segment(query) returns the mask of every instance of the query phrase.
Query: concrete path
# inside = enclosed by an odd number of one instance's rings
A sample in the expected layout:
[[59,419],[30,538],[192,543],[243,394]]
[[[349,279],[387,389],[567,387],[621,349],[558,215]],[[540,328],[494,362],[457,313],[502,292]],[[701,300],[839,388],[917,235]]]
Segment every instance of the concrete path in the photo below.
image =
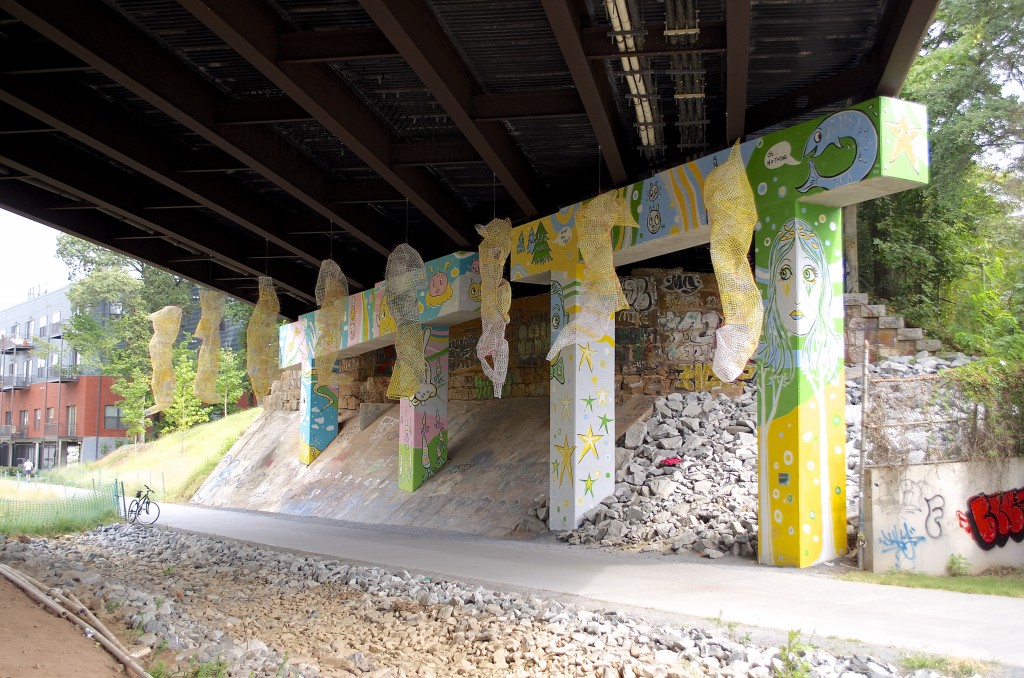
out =
[[1024,621],[1024,600],[848,582],[806,572],[769,568],[744,562],[612,553],[547,542],[542,544],[470,538],[433,533],[411,534],[364,529],[316,519],[165,504],[159,523],[176,528],[331,556],[339,559],[378,564],[459,579],[494,583],[494,587],[518,587],[580,596],[599,602],[599,607],[634,606],[681,617],[720,618],[724,621],[777,630],[801,629],[805,637],[851,639],[872,645],[999,662],[1024,667],[1024,643],[1020,642]]

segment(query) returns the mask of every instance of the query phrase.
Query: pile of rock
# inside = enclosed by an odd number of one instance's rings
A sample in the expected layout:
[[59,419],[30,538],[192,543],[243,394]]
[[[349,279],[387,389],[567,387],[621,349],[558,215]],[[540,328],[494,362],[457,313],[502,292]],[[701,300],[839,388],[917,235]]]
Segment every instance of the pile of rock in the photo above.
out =
[[720,675],[765,678],[801,668],[820,678],[835,678],[853,673],[883,678],[897,674],[896,667],[870,657],[838,657],[813,648],[755,646],[700,629],[650,624],[617,611],[592,611],[530,596],[498,592],[399,571],[355,565],[186,533],[119,525],[65,538],[0,542],[0,559],[48,584],[72,592],[109,624],[117,619],[133,630],[133,655],[153,653],[180,666],[223,659],[232,675],[504,676],[553,675],[590,675],[603,677]]
[[[667,553],[690,551],[716,558],[729,554],[740,557],[757,556],[757,470],[756,387],[748,384],[736,398],[700,392],[670,394],[655,401],[653,416],[625,431],[623,446],[616,449],[617,466],[615,492],[586,514],[580,528],[558,533],[559,538],[574,544],[597,544],[601,546]],[[860,366],[847,374],[847,481],[848,537],[854,541],[858,525],[862,390]],[[891,378],[920,376],[967,364],[973,359],[959,353],[943,359],[924,352],[912,357],[896,357],[868,367],[869,376]],[[541,521],[547,518],[546,497],[534,509]]]

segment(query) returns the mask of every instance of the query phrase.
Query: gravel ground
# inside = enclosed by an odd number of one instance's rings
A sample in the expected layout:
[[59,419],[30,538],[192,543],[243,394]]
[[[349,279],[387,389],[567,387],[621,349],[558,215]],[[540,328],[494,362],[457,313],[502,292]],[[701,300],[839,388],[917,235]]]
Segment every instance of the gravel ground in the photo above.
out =
[[[170,530],[114,525],[81,535],[0,543],[0,560],[49,584],[72,591],[103,618],[130,628],[134,654],[166,662],[172,668],[219,659],[226,661],[232,676],[602,676],[775,676],[802,667],[816,678],[867,675],[881,678],[899,674],[895,666],[867,656],[836,656],[812,647],[800,652],[731,639],[713,631],[645,621],[621,611],[592,609],[514,592],[506,593],[402,571],[362,566]],[[939,675],[919,670],[915,678]]]

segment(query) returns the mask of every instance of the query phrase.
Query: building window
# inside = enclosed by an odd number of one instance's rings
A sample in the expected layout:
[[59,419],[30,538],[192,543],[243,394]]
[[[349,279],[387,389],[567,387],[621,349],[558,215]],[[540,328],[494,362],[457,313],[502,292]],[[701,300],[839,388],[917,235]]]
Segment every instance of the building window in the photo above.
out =
[[46,411],[46,418],[47,424],[53,424],[55,421],[54,416],[55,418],[55,408],[49,407]]
[[77,435],[77,405],[68,405],[66,408],[67,434],[68,436],[73,437]]
[[20,338],[20,327],[18,323],[14,323],[10,328],[10,336],[15,339]]
[[20,424],[19,428],[27,433],[28,425],[28,410],[20,410],[19,415]]
[[122,421],[122,413],[120,408],[116,406],[108,405],[105,406],[104,427],[107,429],[122,429],[126,428]]
[[41,410],[37,408],[34,411],[34,430],[39,430],[41,425]]
[[59,311],[56,311],[51,314],[51,324],[55,324],[59,323],[61,319],[61,315]]
[[4,425],[8,426],[12,426],[12,419],[13,411],[6,411],[4,414]]
[[25,329],[25,338],[27,339],[33,337],[34,327],[34,321],[30,319],[27,321]]

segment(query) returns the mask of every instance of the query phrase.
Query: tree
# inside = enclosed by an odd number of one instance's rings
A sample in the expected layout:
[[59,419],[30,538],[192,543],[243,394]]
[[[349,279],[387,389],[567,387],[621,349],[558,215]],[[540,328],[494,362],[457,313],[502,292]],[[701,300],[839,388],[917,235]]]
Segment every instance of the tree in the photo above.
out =
[[116,379],[111,387],[111,391],[123,399],[117,403],[122,415],[122,419],[127,425],[127,435],[137,437],[145,434],[146,430],[152,425],[152,420],[145,416],[145,410],[153,404],[150,390],[149,375],[139,370],[135,370],[129,376]]
[[244,360],[245,352],[236,353],[229,348],[221,348],[220,370],[218,375],[217,384],[218,393],[225,394],[226,405],[224,415],[237,410],[237,402],[244,394],[248,386],[248,378]]
[[[931,185],[862,204],[858,216],[861,283],[872,295],[887,300],[909,320],[965,347],[992,345],[993,337],[979,342],[970,337],[996,317],[1001,332],[1019,332],[996,307],[1009,302],[1007,292],[1021,283],[1019,256],[999,244],[1011,233],[1020,234],[1020,218],[1014,214],[1014,201],[1019,199],[1024,141],[1024,107],[1017,96],[1007,93],[1007,84],[1024,84],[1024,54],[1019,47],[1024,31],[1024,0],[984,3],[967,0],[944,0],[900,96],[928,105],[931,143]],[[974,310],[958,306],[965,294],[980,294],[972,302]]]
[[187,337],[175,350],[174,360],[175,384],[175,395],[173,403],[163,413],[168,429],[172,431],[184,431],[195,425],[209,420],[210,411],[195,395],[193,389],[196,372],[196,360],[195,353],[187,348],[188,341]]
[[550,248],[548,244],[548,234],[542,222],[538,226],[536,233],[534,247],[532,251],[532,263],[537,264],[545,263],[551,261]]

